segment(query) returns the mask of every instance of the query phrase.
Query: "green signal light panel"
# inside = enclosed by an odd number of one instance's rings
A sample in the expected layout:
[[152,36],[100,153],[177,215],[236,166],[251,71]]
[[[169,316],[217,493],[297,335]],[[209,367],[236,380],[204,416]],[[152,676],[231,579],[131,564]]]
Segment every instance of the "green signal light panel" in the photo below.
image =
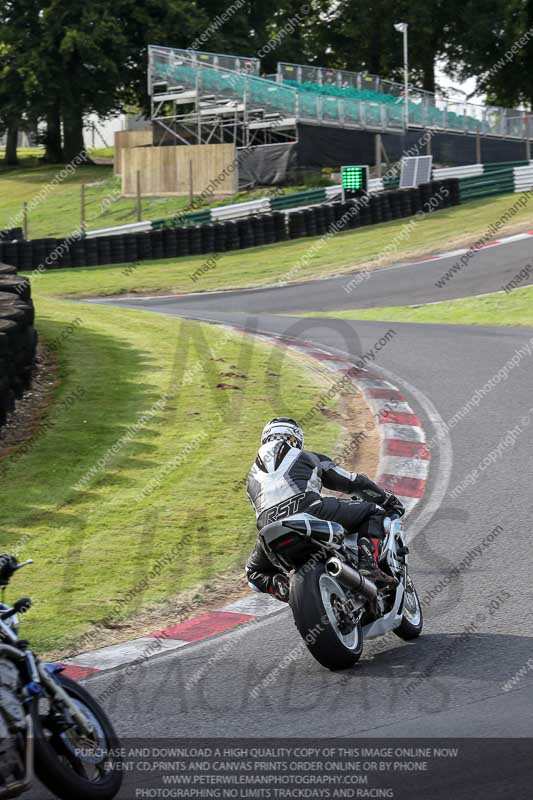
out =
[[368,188],[368,166],[359,165],[355,166],[341,166],[341,181],[342,187],[345,192],[366,192]]

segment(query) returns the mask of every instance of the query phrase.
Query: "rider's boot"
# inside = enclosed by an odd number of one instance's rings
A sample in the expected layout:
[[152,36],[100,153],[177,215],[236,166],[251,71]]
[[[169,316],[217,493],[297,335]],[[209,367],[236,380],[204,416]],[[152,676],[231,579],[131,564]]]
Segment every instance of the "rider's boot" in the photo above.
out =
[[361,574],[374,582],[378,588],[395,588],[398,584],[397,579],[389,575],[381,570],[378,564],[379,538],[359,538],[359,570]]

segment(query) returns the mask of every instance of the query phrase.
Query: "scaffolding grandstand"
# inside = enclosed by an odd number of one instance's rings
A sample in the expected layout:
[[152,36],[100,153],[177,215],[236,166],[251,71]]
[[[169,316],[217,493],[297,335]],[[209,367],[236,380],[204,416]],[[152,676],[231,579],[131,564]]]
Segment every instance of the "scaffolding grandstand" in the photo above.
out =
[[[399,84],[363,73],[279,62],[276,75],[261,77],[259,60],[255,58],[152,46],[149,50],[149,90],[152,108],[152,119],[159,143],[201,144],[233,141],[238,146],[296,141],[298,123],[381,132],[399,133],[405,127],[403,87]],[[477,105],[412,88],[409,92],[409,127],[478,135],[522,139],[529,137],[530,118],[522,111],[485,105]]]

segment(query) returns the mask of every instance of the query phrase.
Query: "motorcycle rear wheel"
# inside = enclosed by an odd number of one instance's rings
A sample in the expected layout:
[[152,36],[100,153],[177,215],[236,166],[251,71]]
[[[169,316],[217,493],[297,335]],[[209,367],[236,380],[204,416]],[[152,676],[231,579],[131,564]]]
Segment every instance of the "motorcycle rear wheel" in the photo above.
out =
[[326,572],[324,562],[316,563],[310,570],[304,567],[294,574],[291,580],[290,598],[289,602],[297,628],[311,654],[321,665],[333,671],[350,668],[359,660],[363,650],[363,639],[360,621],[352,624],[343,612],[343,605],[350,599],[339,583]]

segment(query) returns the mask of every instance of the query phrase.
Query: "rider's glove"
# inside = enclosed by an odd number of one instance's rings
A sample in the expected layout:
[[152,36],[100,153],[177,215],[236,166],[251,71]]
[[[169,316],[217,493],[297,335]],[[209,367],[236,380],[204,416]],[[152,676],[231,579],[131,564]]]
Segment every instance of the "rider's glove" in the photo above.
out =
[[288,576],[282,573],[280,573],[273,576],[271,584],[270,593],[279,600],[283,602],[288,602],[290,590],[290,581]]
[[391,493],[387,493],[387,496],[385,500],[382,504],[382,507],[388,512],[395,513],[402,517],[405,513],[405,508],[399,499],[395,495]]

